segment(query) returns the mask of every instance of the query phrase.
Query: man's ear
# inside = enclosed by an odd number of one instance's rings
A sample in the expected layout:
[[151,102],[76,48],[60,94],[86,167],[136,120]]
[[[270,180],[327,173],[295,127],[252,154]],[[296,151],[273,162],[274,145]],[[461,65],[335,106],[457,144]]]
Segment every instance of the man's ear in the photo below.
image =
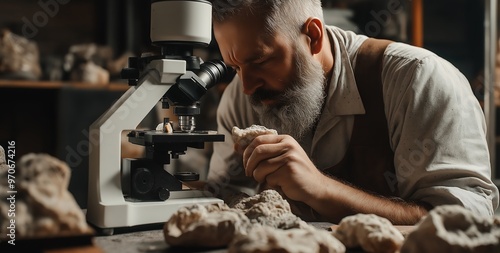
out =
[[316,54],[320,52],[321,51],[324,33],[323,28],[323,24],[321,20],[317,18],[313,17],[311,17],[307,19],[303,27],[301,32],[307,36],[308,43],[312,54]]

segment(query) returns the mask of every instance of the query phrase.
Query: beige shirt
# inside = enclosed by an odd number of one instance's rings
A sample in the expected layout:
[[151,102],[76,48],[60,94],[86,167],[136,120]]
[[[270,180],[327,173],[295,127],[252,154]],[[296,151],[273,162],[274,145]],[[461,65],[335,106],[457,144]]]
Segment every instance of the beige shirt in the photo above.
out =
[[[390,144],[394,154],[396,175],[385,174],[388,184],[392,187],[398,187],[400,197],[406,200],[426,202],[434,206],[445,204],[457,204],[484,215],[492,215],[498,204],[498,189],[492,182],[489,155],[486,139],[486,126],[482,109],[472,92],[468,80],[450,63],[427,50],[400,43],[391,43],[384,54],[382,78],[385,112],[389,130]],[[315,133],[309,133],[300,143],[318,169],[326,169],[341,161],[348,147],[354,121],[354,115],[366,113],[357,89],[354,73],[357,50],[367,37],[333,27],[328,27],[335,62],[331,82],[327,94],[326,105],[322,113]],[[239,78],[235,77],[222,96],[217,115],[218,131],[226,136],[225,142],[214,142],[214,153],[211,159],[208,179],[211,183],[212,190],[219,192],[230,187],[253,194],[257,184],[252,178],[245,177],[241,162],[241,156],[234,153],[231,132],[233,125],[243,128],[260,122],[251,107],[247,96],[243,94]]]

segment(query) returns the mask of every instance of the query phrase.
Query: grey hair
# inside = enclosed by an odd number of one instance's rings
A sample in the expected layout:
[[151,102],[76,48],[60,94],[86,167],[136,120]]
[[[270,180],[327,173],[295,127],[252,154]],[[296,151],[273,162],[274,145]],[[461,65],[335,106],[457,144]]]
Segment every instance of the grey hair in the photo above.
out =
[[257,12],[263,15],[266,25],[265,29],[270,35],[274,35],[278,33],[282,34],[292,40],[299,34],[304,23],[309,17],[315,17],[323,21],[323,14],[320,0],[212,0],[213,18],[215,22],[223,22],[245,12]]

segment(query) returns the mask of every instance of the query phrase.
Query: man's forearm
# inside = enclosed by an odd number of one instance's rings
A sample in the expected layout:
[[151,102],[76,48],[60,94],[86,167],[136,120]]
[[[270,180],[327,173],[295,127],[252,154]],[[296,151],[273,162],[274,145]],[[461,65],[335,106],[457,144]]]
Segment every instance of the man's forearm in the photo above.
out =
[[332,222],[337,223],[344,217],[358,213],[371,213],[389,219],[395,225],[413,225],[419,221],[421,217],[427,214],[426,206],[413,203],[409,203],[404,201],[386,198],[374,195],[332,179],[328,178],[325,183],[321,191],[310,198],[306,203],[322,216]]

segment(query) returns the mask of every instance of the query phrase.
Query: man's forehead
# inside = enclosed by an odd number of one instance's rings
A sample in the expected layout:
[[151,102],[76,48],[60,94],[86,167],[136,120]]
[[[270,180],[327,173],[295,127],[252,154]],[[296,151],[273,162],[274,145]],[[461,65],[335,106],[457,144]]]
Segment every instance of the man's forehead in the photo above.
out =
[[258,60],[270,52],[272,52],[272,47],[256,40],[248,41],[248,40],[243,43],[236,41],[234,42],[228,41],[219,45],[222,54],[224,58],[230,58],[224,60],[237,61],[233,63],[244,64],[251,63]]
[[258,22],[250,22],[252,21],[244,22],[232,22],[214,23],[214,34],[216,38],[218,43],[223,47],[250,47],[259,48],[271,43],[273,39],[268,34],[261,24],[258,24]]

